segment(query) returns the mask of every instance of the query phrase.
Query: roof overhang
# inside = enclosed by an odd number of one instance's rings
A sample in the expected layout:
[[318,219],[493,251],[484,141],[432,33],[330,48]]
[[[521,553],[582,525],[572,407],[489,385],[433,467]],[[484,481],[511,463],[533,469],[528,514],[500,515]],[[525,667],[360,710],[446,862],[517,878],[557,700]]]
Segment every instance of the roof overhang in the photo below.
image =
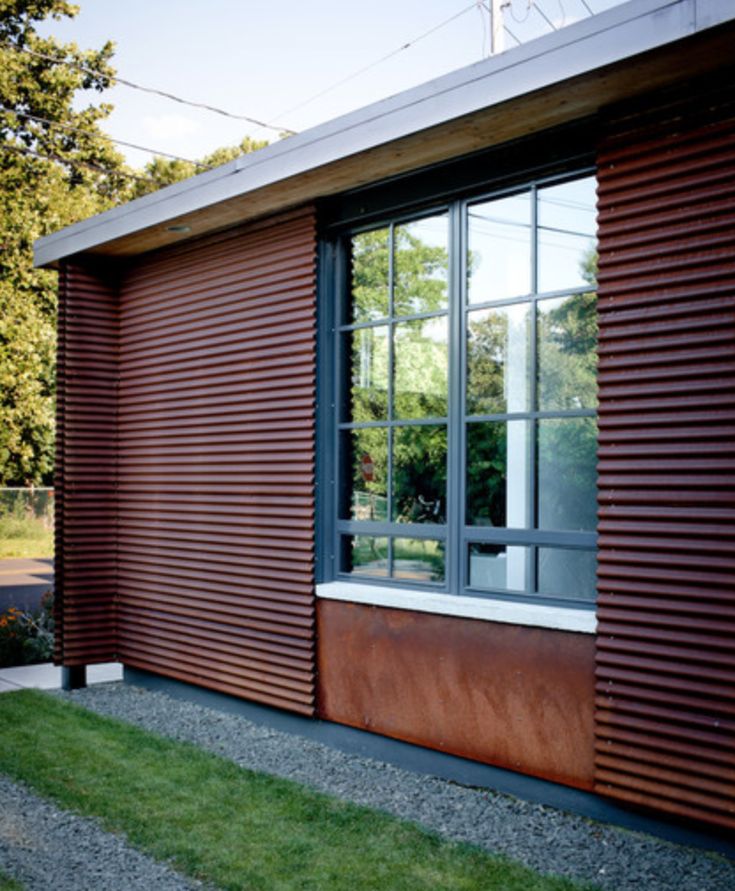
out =
[[[671,86],[735,62],[735,9],[731,0],[633,0],[507,52],[449,74],[283,140],[257,152],[41,238],[35,244],[35,265],[52,266],[65,257],[85,253],[114,257],[132,256],[284,209],[477,151],[597,113],[601,108],[651,90]],[[188,226],[188,233],[170,232],[172,226]]]

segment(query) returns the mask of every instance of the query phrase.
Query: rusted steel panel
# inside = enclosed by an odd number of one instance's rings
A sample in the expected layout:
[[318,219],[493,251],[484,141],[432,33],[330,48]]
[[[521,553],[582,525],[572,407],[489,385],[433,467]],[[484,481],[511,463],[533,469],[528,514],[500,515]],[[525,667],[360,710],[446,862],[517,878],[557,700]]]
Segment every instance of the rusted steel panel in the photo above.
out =
[[729,88],[669,104],[631,109],[610,121],[599,151],[600,482],[595,790],[652,809],[735,829],[735,317],[735,94]]
[[322,600],[318,604],[319,663],[318,667],[320,717],[583,789],[593,787],[594,638],[586,635]]
[[115,606],[116,574],[115,548],[116,522],[116,408],[118,320],[115,271],[65,262],[59,273],[59,296],[57,375],[57,435],[55,481],[56,498],[55,549],[55,662],[71,666],[111,660],[115,654],[116,623]]
[[127,272],[120,294],[120,368],[117,413],[119,429],[118,486],[118,638],[120,659],[127,665],[309,715],[314,711],[314,597],[315,217],[305,209],[262,224],[233,230],[145,258]]

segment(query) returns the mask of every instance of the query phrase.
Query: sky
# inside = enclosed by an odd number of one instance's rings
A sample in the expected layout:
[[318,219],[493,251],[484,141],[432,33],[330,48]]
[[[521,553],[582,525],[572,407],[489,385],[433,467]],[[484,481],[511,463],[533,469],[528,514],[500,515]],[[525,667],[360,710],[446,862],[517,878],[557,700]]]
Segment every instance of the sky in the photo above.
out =
[[[81,9],[76,19],[42,24],[37,30],[65,42],[75,41],[81,48],[99,48],[110,39],[117,45],[113,62],[120,77],[297,132],[479,60],[489,55],[489,11],[475,0],[376,0],[364,4],[349,0],[282,0],[281,4],[268,0],[76,0]],[[263,129],[118,85],[100,97],[116,107],[102,127],[112,137],[194,160],[220,147],[237,144],[246,135],[277,140],[279,131]],[[585,5],[598,14],[623,0],[514,0],[504,12],[504,24],[523,43],[589,15]],[[435,31],[408,48],[311,101],[312,97],[440,25]],[[135,150],[120,148],[132,166],[141,167],[152,155]],[[504,33],[506,49],[517,45],[511,35]]]

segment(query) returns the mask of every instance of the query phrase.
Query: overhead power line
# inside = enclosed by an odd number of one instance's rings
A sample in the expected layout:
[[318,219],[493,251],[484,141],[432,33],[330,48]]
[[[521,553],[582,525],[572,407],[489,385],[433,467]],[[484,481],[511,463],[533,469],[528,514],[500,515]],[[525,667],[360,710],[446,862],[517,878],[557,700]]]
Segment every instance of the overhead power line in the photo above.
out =
[[0,104],[0,111],[11,113],[20,118],[24,118],[45,124],[71,132],[97,137],[119,145],[147,152],[155,155],[185,162],[206,170],[213,169],[208,165],[187,159],[180,156],[113,138],[102,132],[94,133],[86,129],[61,122],[54,121],[35,115],[17,110]]
[[274,121],[291,114],[330,92],[408,49],[414,45],[477,7],[477,0],[473,3],[392,51],[370,63],[356,70],[303,101],[276,116]]
[[50,161],[72,167],[80,167],[111,176],[117,176],[128,179],[159,185],[154,178],[111,169],[103,166],[77,159],[67,159],[53,155],[46,155],[25,147],[0,143],[0,150],[8,151],[33,157],[37,159]]
[[[184,105],[209,111],[228,118],[247,122],[259,127],[284,132],[290,135],[296,135],[296,131],[259,120],[249,116],[234,113],[206,103],[197,102],[185,99],[169,92],[139,84],[113,74],[107,78],[111,82],[151,94],[157,95]],[[23,53],[58,64],[73,68],[79,71],[100,78],[100,73],[85,66],[67,59],[7,43],[1,43],[3,47],[19,53]]]

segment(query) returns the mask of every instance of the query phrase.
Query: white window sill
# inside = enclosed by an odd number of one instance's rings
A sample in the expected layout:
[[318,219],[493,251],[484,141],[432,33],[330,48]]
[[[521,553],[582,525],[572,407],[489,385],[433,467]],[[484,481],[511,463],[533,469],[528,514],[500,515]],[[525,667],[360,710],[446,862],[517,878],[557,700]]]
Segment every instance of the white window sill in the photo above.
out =
[[595,611],[569,607],[563,607],[475,597],[461,596],[345,581],[336,581],[317,585],[316,593],[319,598],[415,611],[494,622],[592,634],[596,632],[597,623]]

